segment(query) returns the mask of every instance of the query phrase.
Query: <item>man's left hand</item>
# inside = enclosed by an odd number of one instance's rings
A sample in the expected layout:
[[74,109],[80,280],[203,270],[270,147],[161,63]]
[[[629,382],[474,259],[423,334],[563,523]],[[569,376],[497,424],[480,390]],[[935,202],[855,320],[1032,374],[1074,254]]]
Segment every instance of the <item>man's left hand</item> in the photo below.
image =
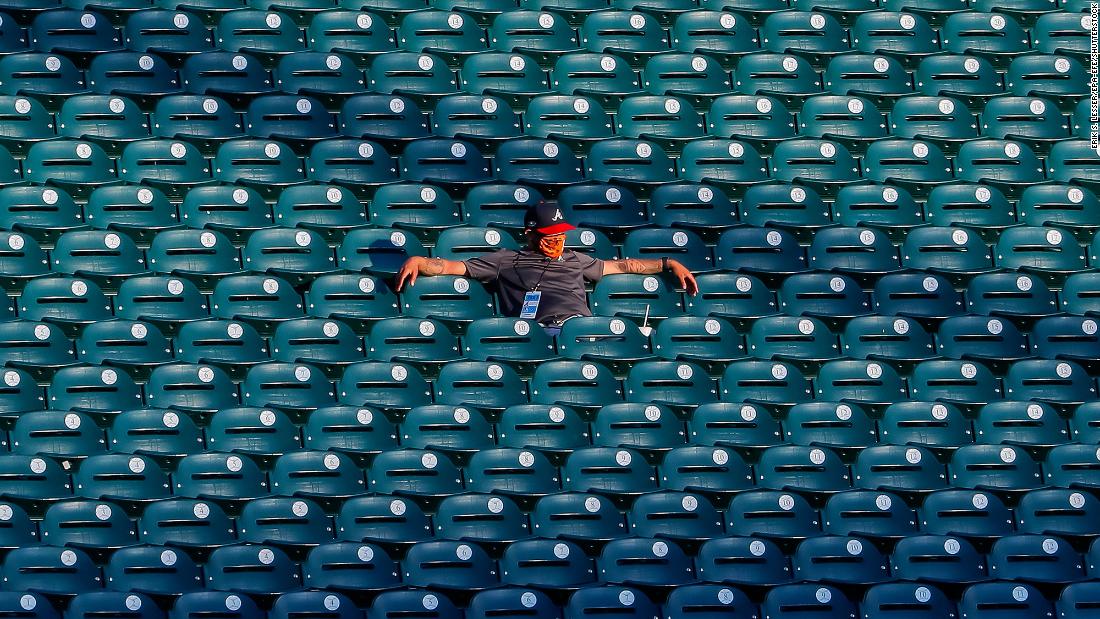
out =
[[678,261],[671,259],[668,262],[669,270],[678,281],[681,288],[685,289],[689,294],[694,295],[698,293],[698,286],[695,278],[691,271]]

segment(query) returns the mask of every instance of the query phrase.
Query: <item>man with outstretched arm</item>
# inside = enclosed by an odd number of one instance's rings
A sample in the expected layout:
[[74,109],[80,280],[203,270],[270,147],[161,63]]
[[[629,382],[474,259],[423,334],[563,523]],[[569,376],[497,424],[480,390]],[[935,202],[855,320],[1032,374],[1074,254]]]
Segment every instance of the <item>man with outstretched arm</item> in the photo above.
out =
[[539,203],[526,211],[524,222],[527,247],[519,250],[504,249],[463,261],[415,256],[408,259],[397,273],[396,284],[398,292],[421,276],[450,275],[467,276],[497,288],[502,314],[535,320],[555,336],[564,321],[576,316],[591,316],[591,311],[586,301],[585,282],[597,282],[603,275],[626,273],[637,274],[654,274],[669,271],[687,292],[694,295],[698,289],[694,275],[683,265],[672,258],[603,260],[565,249],[565,233],[575,227],[566,222],[559,208],[551,203]]

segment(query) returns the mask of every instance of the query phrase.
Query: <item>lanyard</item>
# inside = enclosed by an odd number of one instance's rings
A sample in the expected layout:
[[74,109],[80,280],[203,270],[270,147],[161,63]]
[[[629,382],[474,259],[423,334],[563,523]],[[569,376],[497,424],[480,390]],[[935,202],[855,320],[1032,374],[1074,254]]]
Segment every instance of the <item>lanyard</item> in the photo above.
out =
[[546,256],[546,260],[540,273],[538,279],[533,287],[528,286],[521,273],[520,269],[517,268],[518,261],[521,255],[518,252],[513,259],[512,267],[515,272],[517,277],[524,289],[531,291],[538,291],[541,284],[541,282],[553,260]]

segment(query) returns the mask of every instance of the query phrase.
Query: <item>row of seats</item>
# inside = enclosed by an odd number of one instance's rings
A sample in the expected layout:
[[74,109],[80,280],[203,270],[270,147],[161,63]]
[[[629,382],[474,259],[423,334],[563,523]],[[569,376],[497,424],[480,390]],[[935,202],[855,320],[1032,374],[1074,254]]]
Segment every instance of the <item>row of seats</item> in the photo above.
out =
[[[109,580],[107,587],[164,596],[205,589],[267,595],[302,589],[302,583],[353,594],[409,586],[474,592],[503,585],[540,588],[551,593],[595,584],[614,583],[660,590],[701,581],[741,586],[778,585],[804,581],[836,583],[858,591],[867,586],[896,580],[954,584],[995,580],[1044,584],[1083,582],[1096,577],[1097,543],[1084,557],[1062,538],[1038,535],[1010,535],[997,540],[986,557],[967,542],[951,536],[916,535],[899,541],[891,554],[880,551],[869,539],[852,536],[821,536],[800,542],[788,560],[774,543],[746,537],[714,537],[702,544],[695,558],[672,540],[650,537],[619,538],[606,543],[593,561],[573,542],[541,538],[512,541],[498,563],[474,540],[430,540],[413,543],[399,563],[378,546],[313,537],[303,541],[301,546],[316,546],[302,563],[302,571],[279,546],[294,546],[293,541],[235,544],[213,548],[201,569],[187,554],[160,546],[135,546],[127,537],[112,537],[110,529],[102,526],[97,533],[102,541],[122,546],[105,566],[105,579],[85,552],[56,545],[17,548],[8,554],[1,568],[7,590],[73,594],[102,589],[101,580]],[[319,528],[326,526],[309,515],[295,516],[285,504],[278,514],[294,523],[288,527]],[[102,513],[117,511],[105,504],[87,505],[89,513],[71,516],[96,518],[89,510],[97,506]],[[752,575],[730,565],[755,564]],[[69,537],[80,540],[80,523]],[[259,521],[258,532],[275,530]],[[298,502],[299,511],[305,511],[306,502]],[[65,507],[84,507],[76,502]]]
[[[626,374],[627,364],[664,360],[684,362],[684,380],[701,366],[707,374],[718,374],[728,363],[748,358],[793,361],[803,367],[842,358],[887,362],[904,371],[914,364],[939,358],[976,361],[997,366],[1028,358],[1073,361],[1091,369],[1095,366],[1086,348],[1096,344],[1096,319],[1072,316],[1051,316],[1034,321],[1030,336],[1007,319],[976,315],[946,317],[932,333],[912,318],[880,315],[851,316],[842,330],[834,332],[819,318],[775,315],[757,318],[744,335],[723,318],[678,315],[661,321],[649,339],[626,319],[605,317],[576,317],[565,326],[555,341],[530,321],[507,318],[479,318],[468,325],[460,338],[440,321],[412,316],[383,318],[374,322],[365,337],[338,319],[296,318],[279,322],[265,339],[252,324],[225,319],[185,321],[169,339],[152,323],[124,319],[95,321],[70,340],[64,330],[33,320],[15,320],[0,324],[0,332],[8,341],[0,356],[2,362],[41,373],[81,363],[125,367],[143,379],[151,368],[177,360],[192,363],[258,363],[268,361],[314,364],[331,372],[344,365],[363,360],[411,362],[433,378],[444,363],[462,360],[502,363],[527,376],[534,364],[558,358],[606,363],[617,375]],[[825,318],[832,321],[845,316],[838,310]]]
[[[638,496],[628,508],[617,507],[615,498],[567,491],[516,500],[504,494],[456,493],[441,499],[428,511],[406,496],[372,495],[347,498],[341,505],[327,505],[306,497],[279,496],[252,498],[228,510],[219,504],[228,497],[197,499],[175,497],[144,504],[130,517],[119,503],[62,497],[34,519],[16,503],[4,504],[7,516],[1,543],[8,549],[34,545],[39,541],[94,551],[93,560],[103,565],[122,558],[103,552],[141,544],[172,546],[202,561],[211,549],[239,542],[277,544],[299,556],[308,546],[336,541],[377,544],[403,555],[410,544],[437,539],[482,543],[491,556],[509,558],[516,540],[543,539],[519,544],[549,550],[546,539],[560,540],[576,550],[569,553],[582,561],[586,554],[596,556],[606,542],[639,536],[677,541],[689,555],[713,559],[712,549],[745,549],[750,536],[763,540],[751,554],[761,558],[757,570],[745,570],[734,561],[713,561],[699,576],[717,581],[764,586],[807,575],[787,571],[784,558],[804,539],[860,536],[883,549],[906,548],[905,538],[922,536],[923,542],[908,542],[942,556],[925,562],[926,572],[904,574],[905,579],[957,583],[998,577],[1057,583],[1063,575],[1036,568],[1032,574],[985,570],[980,555],[991,550],[996,564],[998,545],[1013,547],[1034,545],[1039,536],[1057,536],[1064,551],[1082,550],[1091,545],[1090,574],[1100,550],[1090,529],[1100,504],[1090,492],[1060,488],[1021,489],[1012,509],[993,492],[952,488],[935,490],[908,501],[897,491],[850,489],[830,494],[819,509],[800,494],[774,490],[750,490],[735,494],[719,509],[696,491],[661,490]],[[575,581],[555,583],[574,586],[593,578],[578,572]],[[955,567],[942,551],[956,556],[965,544],[966,550]],[[826,574],[813,580],[843,580],[844,574]],[[946,538],[955,538],[955,552],[943,547]],[[939,548],[930,550],[927,540],[939,537]],[[535,564],[539,570],[574,567]],[[513,581],[509,584],[534,584],[530,581]]]
[[[1083,247],[1072,230],[1051,226],[1009,227],[989,246],[974,229],[951,226],[914,227],[897,246],[885,235],[870,228],[832,227],[821,230],[806,249],[784,230],[744,226],[725,231],[711,248],[692,232],[667,228],[636,229],[625,236],[621,251],[624,257],[676,257],[690,270],[784,274],[785,284],[776,287],[782,301],[828,287],[841,296],[856,295],[846,303],[858,314],[870,304],[860,285],[870,287],[884,275],[909,270],[976,275],[1008,270],[1036,276],[1060,287],[1070,275],[1093,271],[1100,262],[1100,238]],[[122,230],[136,223],[137,208],[128,213],[125,205],[107,218],[121,223],[106,223],[107,230],[83,230],[80,223],[57,235],[54,247],[47,252],[35,239],[20,233],[8,233],[0,275],[21,281],[52,274],[86,278],[113,292],[123,278],[145,274],[167,274],[215,283],[243,273],[268,274],[299,284],[340,271],[392,275],[406,257],[429,254],[422,244],[401,232],[358,225],[333,249],[312,222],[299,222],[303,228],[273,227],[254,231],[240,250],[221,232],[188,228],[134,228],[151,243],[146,251]],[[519,250],[520,245],[513,237],[493,228],[453,227],[442,231],[430,254],[453,260],[475,259],[501,249]],[[594,286],[597,299],[612,305],[605,288],[615,286],[621,294],[640,286],[655,297],[667,294],[657,277],[643,278],[611,278]],[[580,231],[566,244],[603,259],[617,259],[620,252],[605,239]],[[33,232],[35,223],[48,233],[58,232],[44,217],[12,226]],[[390,211],[371,210],[376,218],[389,219],[408,209],[392,202]],[[336,222],[356,216],[338,204],[331,213]],[[20,205],[8,203],[8,215],[18,214]],[[431,204],[425,210],[429,216],[442,216]],[[164,212],[166,225],[176,218]],[[804,313],[783,305],[792,314]],[[454,293],[477,294],[455,288]]]
[[[1020,446],[968,444],[953,450],[946,468],[927,447],[892,445],[859,448],[859,456],[850,468],[831,448],[787,444],[763,448],[758,462],[751,466],[726,447],[662,445],[668,452],[657,468],[645,460],[639,448],[584,446],[569,451],[560,470],[538,451],[515,448],[494,448],[490,437],[449,447],[478,450],[461,471],[443,451],[394,447],[394,440],[379,440],[374,449],[389,447],[363,468],[341,451],[293,450],[275,458],[270,476],[248,455],[201,451],[182,458],[169,475],[148,456],[125,454],[100,454],[83,461],[74,476],[75,492],[61,464],[37,455],[0,454],[0,466],[12,480],[4,480],[5,495],[15,500],[55,500],[75,495],[138,503],[173,496],[241,502],[270,494],[312,499],[333,504],[368,492],[395,493],[429,502],[467,490],[516,496],[522,500],[563,491],[596,492],[624,501],[658,490],[696,490],[737,497],[754,488],[824,496],[853,488],[921,493],[947,488],[968,488],[1017,496],[1024,491],[1047,486],[1059,488],[1096,487],[1095,472],[1100,467],[1096,444],[1065,443],[1051,449],[1045,458],[1034,458]],[[781,538],[793,536],[788,514],[779,514],[774,521],[744,515],[740,502],[728,511],[732,519],[747,517]],[[438,427],[419,432],[419,441],[429,442],[440,434]],[[82,433],[88,444],[95,440],[89,431]],[[446,417],[435,426],[447,426]]]
[[1072,56],[1036,53],[1016,57],[1001,73],[983,56],[947,53],[925,57],[910,73],[899,60],[883,55],[854,53],[835,56],[820,70],[800,55],[761,51],[743,55],[731,73],[706,55],[677,52],[652,56],[639,74],[628,60],[608,52],[575,52],[558,56],[548,73],[532,58],[519,53],[487,51],[466,55],[457,74],[439,53],[400,51],[376,55],[364,75],[347,56],[322,52],[299,52],[283,58],[272,76],[254,54],[218,51],[193,55],[177,71],[156,53],[120,52],[97,54],[85,72],[66,56],[41,52],[19,52],[0,57],[0,95],[33,95],[55,109],[68,96],[85,93],[118,94],[150,102],[162,96],[183,93],[218,95],[244,108],[253,96],[281,91],[322,96],[335,103],[362,92],[405,94],[423,103],[457,92],[496,94],[515,106],[549,92],[591,96],[605,106],[616,107],[628,95],[645,93],[674,94],[681,92],[705,101],[730,93],[777,95],[793,102],[824,92],[840,95],[866,93],[869,97],[892,98],[915,94],[968,97],[977,104],[1004,95],[1051,97],[1069,106],[1088,95],[1086,67]]
[[544,59],[574,51],[652,54],[668,51],[713,52],[728,58],[762,49],[778,52],[794,51],[826,56],[854,51],[925,57],[939,52],[976,53],[998,59],[1029,53],[1073,53],[1084,57],[1088,51],[1089,22],[1084,14],[1052,13],[1041,16],[1026,30],[1010,13],[969,11],[950,14],[933,28],[922,15],[880,11],[866,11],[852,18],[849,30],[832,13],[792,10],[752,15],[761,22],[758,31],[744,15],[706,10],[656,14],[609,8],[581,14],[576,30],[562,14],[529,10],[512,11],[483,20],[463,11],[415,10],[397,16],[395,30],[378,14],[341,10],[304,14],[304,32],[290,13],[247,9],[220,13],[212,31],[192,12],[147,9],[130,15],[119,29],[103,14],[67,9],[43,11],[35,16],[25,33],[10,16],[4,25],[3,54],[27,50],[71,54],[96,54],[126,49],[136,52],[158,52],[180,57],[217,50],[281,55],[297,51],[340,52],[363,58],[397,50],[463,55],[488,50],[539,54]]
[[[931,140],[954,154],[963,143],[983,137],[1021,140],[1044,154],[1055,139],[1071,137],[1088,138],[1091,117],[1087,98],[1064,113],[1055,101],[1038,97],[1009,95],[993,98],[973,112],[959,98],[914,94],[879,103],[863,95],[816,94],[790,109],[780,99],[765,95],[720,94],[711,101],[693,102],[694,94],[676,90],[673,94],[633,94],[625,96],[614,113],[608,113],[596,99],[583,95],[541,94],[532,98],[517,116],[502,97],[494,94],[446,94],[422,111],[414,101],[403,95],[360,94],[348,98],[334,117],[314,95],[271,94],[254,97],[241,115],[219,97],[175,94],[159,98],[149,117],[132,98],[105,94],[81,94],[67,98],[55,115],[37,100],[11,95],[0,97],[0,107],[10,107],[10,122],[0,139],[15,149],[25,148],[24,142],[46,141],[56,136],[93,141],[113,154],[130,142],[153,137],[189,140],[202,150],[217,141],[248,136],[292,140],[291,146],[342,136],[411,140],[431,136],[469,139],[491,149],[506,138],[553,136],[579,146],[615,136],[650,139],[676,150],[704,136],[745,138],[770,155],[770,143],[799,136],[828,137],[861,154],[870,140],[890,136]],[[383,119],[395,125],[381,128],[374,124]]]
[[[789,333],[806,331],[786,345],[829,352],[821,358],[837,358],[836,334],[856,356],[884,353],[886,357],[918,360],[931,357],[929,334],[921,332],[916,322],[975,314],[999,317],[1000,325],[973,318],[952,323],[959,332],[988,340],[978,345],[997,344],[1014,359],[1027,356],[1027,344],[1006,320],[1034,321],[1063,311],[1088,316],[1098,311],[1095,293],[1100,286],[1096,273],[1079,273],[1068,276],[1059,297],[1037,277],[1013,272],[987,273],[980,268],[963,296],[943,276],[927,273],[896,273],[879,278],[870,296],[847,277],[830,274],[791,275],[779,298],[756,277],[731,273],[711,273],[698,276],[699,294],[682,296],[668,282],[653,276],[608,276],[600,280],[590,298],[598,314],[633,319],[690,316],[715,319],[674,321],[668,329],[683,329],[699,338],[726,342],[734,348],[720,352],[696,347],[696,359],[732,360],[743,356],[737,348],[737,332],[751,336],[753,322],[785,313],[764,323]],[[279,322],[306,317],[331,318],[352,328],[340,339],[368,331],[374,323],[400,315],[438,320],[460,335],[476,320],[494,317],[494,301],[483,286],[464,277],[419,278],[398,297],[380,278],[354,274],[321,275],[300,295],[286,280],[268,275],[248,274],[220,277],[209,300],[190,279],[165,275],[128,276],[111,298],[92,280],[61,276],[29,279],[20,295],[18,317],[26,321],[48,321],[74,337],[81,326],[115,317],[149,323],[172,337],[185,323],[211,317],[250,323],[260,335],[273,334]],[[1063,318],[1043,322],[1044,330],[1031,340],[1035,350],[1049,356],[1069,355],[1079,361],[1088,358],[1087,351],[1074,351],[1066,346],[1089,346],[1095,334],[1089,320]],[[525,340],[498,349],[505,360],[542,359],[548,354]],[[486,331],[528,338],[534,325],[507,320],[481,323]],[[841,323],[874,313],[886,317],[905,316],[905,324],[871,319],[858,322],[846,334]],[[391,330],[412,335],[419,322],[393,322]],[[964,342],[952,342],[952,350],[991,358]],[[449,347],[445,330],[433,323],[423,338],[439,332],[439,341]],[[612,322],[580,321],[591,329],[611,330]],[[4,313],[8,321],[17,317],[10,297]],[[300,328],[315,332],[324,322],[304,322]],[[880,330],[891,338],[883,337],[876,352],[873,332]],[[754,344],[771,349],[782,344],[758,339]],[[216,277],[216,272],[192,271],[190,275]],[[27,328],[11,326],[13,337]],[[196,325],[195,331],[224,328]],[[736,327],[725,331],[723,317]],[[326,353],[318,352],[312,359],[323,361]],[[258,352],[263,343],[250,337]],[[455,350],[441,358],[455,359]],[[635,339],[628,349],[639,351]]]
[[[361,458],[400,447],[445,450],[459,458],[493,446],[539,449],[553,457],[589,446],[636,448],[651,454],[692,444],[734,447],[754,462],[762,449],[787,444],[828,447],[837,451],[843,461],[853,461],[868,475],[867,464],[882,456],[897,457],[900,451],[888,449],[855,458],[854,451],[878,445],[915,445],[944,455],[975,442],[989,446],[1004,443],[1040,450],[1074,441],[1086,444],[1097,440],[1100,411],[1093,401],[1076,406],[1068,422],[1048,403],[1006,400],[984,404],[971,416],[951,403],[918,401],[895,402],[874,416],[856,402],[802,402],[785,411],[770,411],[767,405],[726,402],[702,404],[688,414],[679,416],[666,405],[631,402],[606,404],[589,418],[562,404],[517,404],[487,418],[480,412],[461,405],[423,405],[414,407],[397,424],[376,411],[345,405],[325,406],[303,415],[256,407],[227,407],[210,415],[142,408],[123,412],[33,411],[20,413],[5,436],[5,446],[17,454],[80,458],[107,452],[137,453],[164,458],[193,454],[208,449],[255,455],[265,464],[268,458],[297,449],[336,450]],[[105,417],[106,432],[97,426],[94,417]],[[926,450],[909,455],[919,462]],[[930,459],[932,469],[941,465]]]
[[[951,160],[932,142],[900,138],[873,141],[859,158],[838,141],[815,138],[796,138],[780,142],[768,158],[761,156],[751,145],[735,140],[705,137],[689,141],[675,159],[655,141],[622,137],[596,141],[582,158],[560,141],[518,137],[502,141],[493,157],[486,156],[471,141],[442,138],[423,138],[409,142],[400,157],[392,157],[380,143],[346,138],[327,139],[314,145],[304,163],[287,144],[252,138],[238,138],[223,143],[211,160],[187,142],[152,138],[130,143],[116,161],[95,143],[65,138],[34,143],[22,162],[0,151],[0,186],[27,182],[58,185],[81,197],[97,187],[122,181],[150,185],[177,195],[216,181],[246,185],[273,199],[279,190],[309,181],[347,185],[360,190],[374,189],[372,205],[382,188],[418,203],[433,202],[411,192],[423,190],[413,183],[436,184],[461,195],[474,185],[496,181],[525,184],[557,191],[586,180],[617,184],[648,196],[658,185],[684,181],[711,183],[738,194],[752,185],[772,181],[799,182],[831,196],[844,186],[872,181],[899,185],[916,194],[925,194],[931,187],[956,180],[993,185],[1010,197],[1018,197],[1025,188],[1049,181],[1097,185],[1100,157],[1085,139],[1058,140],[1042,160],[1027,144],[1011,140],[979,139],[965,142]],[[603,196],[610,188],[587,186],[597,203],[616,202]]]
[[[854,230],[874,242],[885,240],[904,246],[905,233],[918,226],[965,227],[988,243],[998,241],[1001,230],[1019,224],[1054,227],[1067,242],[1091,243],[1100,213],[1100,199],[1087,187],[1057,183],[1028,186],[1014,202],[994,185],[962,183],[938,184],[920,201],[902,187],[867,184],[845,185],[830,202],[809,186],[765,182],[749,186],[735,202],[713,184],[679,183],[658,186],[644,203],[626,186],[597,183],[564,187],[555,199],[563,214],[584,229],[567,235],[567,247],[605,259],[618,257],[617,245],[627,257],[660,251],[679,259],[696,271],[713,267],[709,246],[722,245],[720,233],[741,225],[776,228],[776,234],[793,235],[799,243],[809,245],[814,265],[829,258],[813,246],[819,232],[844,246]],[[130,239],[147,248],[158,233],[182,226],[208,230],[216,248],[226,242],[242,248],[255,231],[278,226],[304,229],[311,242],[318,235],[329,245],[349,244],[338,251],[341,265],[356,270],[364,267],[355,257],[386,240],[388,253],[422,255],[426,244],[444,257],[477,251],[514,247],[522,240],[523,210],[544,197],[535,187],[505,183],[480,185],[470,189],[460,205],[445,189],[434,185],[407,183],[378,187],[366,209],[352,190],[332,183],[287,186],[270,206],[255,189],[225,184],[202,185],[189,190],[178,205],[156,186],[107,184],[93,189],[82,204],[61,187],[0,187],[0,228],[19,231],[6,237],[11,250],[35,244],[54,245],[61,234],[90,227],[120,233],[119,244]],[[160,243],[194,242],[195,233],[174,232],[162,235]],[[392,273],[400,255],[382,265],[375,256],[368,270]],[[22,258],[37,265],[43,257],[30,246]],[[843,226],[847,231],[820,231],[831,226]],[[717,252],[720,258],[729,250],[728,242]],[[354,230],[370,226],[397,230]],[[279,237],[287,231],[265,233]]]
[[[1026,619],[1056,615],[1086,617],[1100,596],[1096,582],[1073,583],[1059,594],[1049,594],[1029,584],[1000,581],[970,585],[958,596],[924,583],[886,583],[869,587],[861,600],[852,593],[831,585],[804,583],[777,586],[758,602],[738,588],[719,584],[686,584],[668,588],[667,598],[663,599],[663,592],[613,585],[582,587],[560,602],[538,590],[512,586],[485,590],[470,595],[467,609],[454,602],[464,596],[448,589],[399,589],[380,593],[370,605],[357,605],[343,593],[327,591],[295,591],[267,597],[274,602],[267,612],[246,595],[209,590],[182,594],[166,615],[152,597],[139,593],[91,591],[76,595],[62,616],[68,619],[88,619],[106,614],[123,614],[140,619],[196,619],[213,613],[231,619],[280,619],[323,616],[345,619],[377,619],[395,619],[412,616],[435,619],[556,618],[578,619],[595,615],[642,619],[664,616],[690,616],[702,619],[755,619],[761,615],[777,619],[840,619],[861,616],[873,619],[913,616],[943,617],[983,615],[1000,619]],[[5,608],[18,609],[19,614],[34,619],[56,619],[60,615],[42,594],[13,591],[0,594]]]

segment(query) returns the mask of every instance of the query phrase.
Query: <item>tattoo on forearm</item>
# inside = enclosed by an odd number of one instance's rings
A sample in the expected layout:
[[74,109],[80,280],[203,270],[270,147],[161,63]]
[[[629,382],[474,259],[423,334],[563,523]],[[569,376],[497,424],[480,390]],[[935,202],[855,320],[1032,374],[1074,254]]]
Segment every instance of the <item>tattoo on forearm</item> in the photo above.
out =
[[421,269],[421,272],[426,275],[434,276],[442,274],[444,270],[444,263],[442,258],[430,258],[425,261]]
[[652,274],[660,271],[660,260],[652,260],[628,258],[618,261],[624,272],[634,274]]

